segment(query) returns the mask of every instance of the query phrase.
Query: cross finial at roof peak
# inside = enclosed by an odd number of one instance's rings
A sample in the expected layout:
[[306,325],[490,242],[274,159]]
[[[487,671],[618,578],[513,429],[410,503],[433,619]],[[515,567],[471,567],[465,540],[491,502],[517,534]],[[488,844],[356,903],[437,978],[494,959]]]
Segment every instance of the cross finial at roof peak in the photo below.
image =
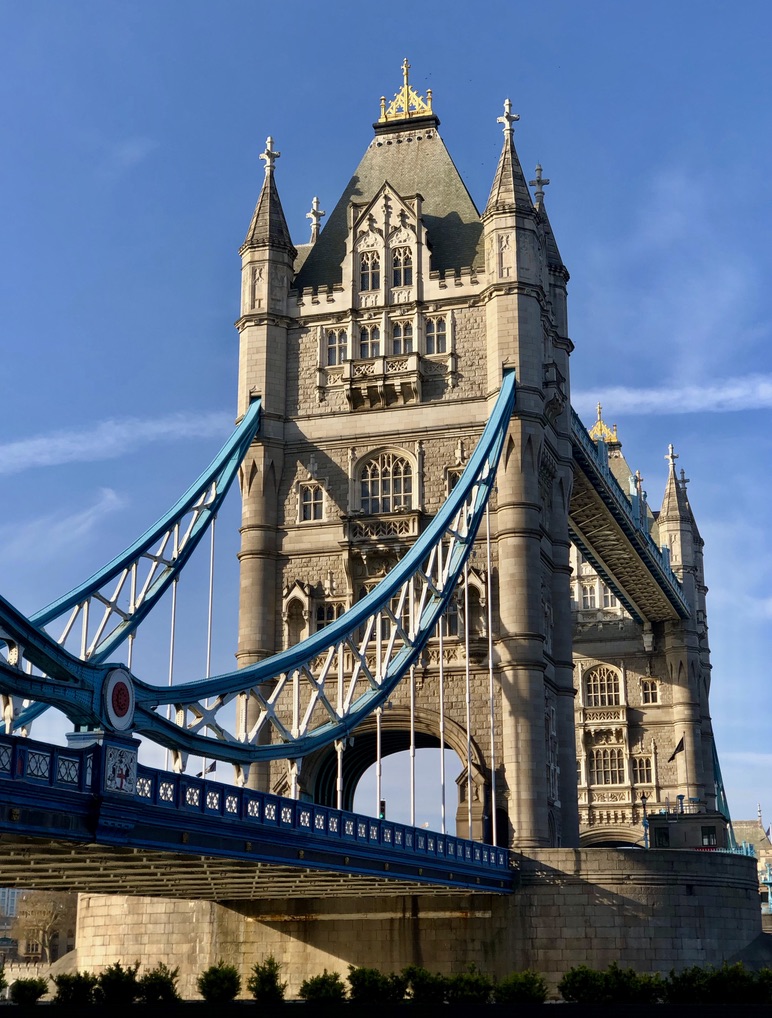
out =
[[542,168],[541,164],[537,164],[535,171],[535,179],[528,182],[531,186],[535,188],[534,195],[537,203],[542,204],[544,197],[544,187],[550,184],[550,180],[542,177]]
[[312,221],[311,236],[311,244],[315,243],[319,236],[320,228],[320,219],[327,213],[319,208],[319,199],[316,195],[312,201],[312,208],[305,216]]
[[505,137],[512,137],[514,132],[513,123],[520,120],[520,115],[511,113],[512,105],[511,101],[508,97],[504,103],[504,114],[497,118],[497,123],[501,123],[504,125],[503,130]]
[[273,149],[273,139],[270,135],[266,140],[266,150],[260,154],[259,158],[265,161],[265,175],[267,177],[273,173],[275,160],[281,156],[281,153]]
[[664,458],[670,462],[671,468],[675,469],[675,460],[680,457],[675,453],[673,444],[671,442],[668,447],[668,453]]

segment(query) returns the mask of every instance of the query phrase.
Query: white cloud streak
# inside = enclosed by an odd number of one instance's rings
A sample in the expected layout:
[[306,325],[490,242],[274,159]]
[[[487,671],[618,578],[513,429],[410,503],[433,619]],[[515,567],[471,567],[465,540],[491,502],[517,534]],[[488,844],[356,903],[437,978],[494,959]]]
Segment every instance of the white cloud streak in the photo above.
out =
[[101,490],[94,503],[74,513],[65,515],[55,512],[22,522],[0,526],[1,565],[7,566],[12,562],[52,561],[63,548],[73,549],[90,535],[95,528],[103,522],[106,516],[124,507],[127,501],[112,489],[106,488]]
[[61,431],[6,443],[0,445],[0,475],[16,474],[31,469],[77,462],[90,462],[119,458],[149,444],[176,441],[192,438],[208,438],[220,435],[226,438],[233,426],[233,418],[223,411],[204,414],[182,413],[155,419],[113,419],[100,422],[89,428]]
[[747,410],[772,409],[772,375],[749,375],[744,377],[726,379],[719,384],[693,385],[681,386],[677,384],[655,388],[608,387],[592,392],[574,392],[572,401],[579,415],[593,413],[597,402],[613,410],[614,414],[663,414],[720,413]]

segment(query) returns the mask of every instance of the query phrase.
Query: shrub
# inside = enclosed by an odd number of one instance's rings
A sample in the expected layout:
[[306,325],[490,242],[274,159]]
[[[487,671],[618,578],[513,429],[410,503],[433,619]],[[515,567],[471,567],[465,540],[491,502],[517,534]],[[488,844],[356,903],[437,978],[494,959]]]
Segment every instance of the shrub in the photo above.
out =
[[409,999],[416,1003],[428,1004],[443,1003],[446,1001],[448,980],[440,974],[433,974],[419,966],[408,966],[403,970],[402,975],[407,985],[407,991]]
[[177,982],[179,974],[179,968],[170,969],[163,963],[159,963],[156,967],[144,974],[139,981],[139,1000],[145,1004],[168,1004],[177,1002],[181,999],[177,989]]
[[119,961],[104,969],[97,977],[97,983],[94,993],[95,1001],[109,1006],[133,1003],[139,995],[140,991],[137,975],[139,967],[139,960],[132,966],[124,968]]
[[14,1004],[23,1005],[30,1005],[34,1004],[48,992],[48,980],[42,976],[38,978],[24,978],[18,979],[11,985],[10,992],[10,999]]
[[721,968],[713,971],[709,978],[712,999],[715,1003],[740,1005],[749,1004],[760,1004],[766,1002],[765,987],[756,972],[747,969],[740,962],[733,965],[723,964]]
[[765,967],[757,971],[756,976],[759,989],[760,1002],[766,1004],[772,1004],[772,968]]
[[447,979],[446,999],[450,1003],[488,1003],[491,997],[492,989],[491,980],[472,965],[468,971],[456,974]]
[[563,999],[569,1002],[584,1003],[600,1003],[605,1002],[605,978],[603,972],[581,965],[572,968],[564,975],[558,984],[558,989]]
[[702,1004],[710,1002],[710,994],[708,976],[708,970],[697,965],[680,971],[671,970],[665,983],[664,992],[664,999],[666,1003],[679,1004]]
[[594,970],[581,965],[568,971],[558,985],[558,990],[566,1001],[593,1004],[611,1004],[637,1002],[652,1003],[661,1001],[665,993],[665,985],[658,975],[637,974],[632,968],[623,969],[613,962],[606,971]]
[[241,979],[237,969],[233,966],[225,963],[221,958],[217,964],[209,967],[197,978],[197,989],[205,1001],[212,1003],[223,1003],[232,1001],[239,994],[241,987]]
[[493,987],[493,998],[495,1003],[543,1003],[547,996],[547,984],[540,974],[530,969],[519,973],[513,973]]
[[287,984],[279,982],[280,965],[273,956],[269,955],[262,963],[256,963],[253,968],[252,973],[247,982],[247,988],[257,1002],[266,1004],[281,1003],[284,999]]
[[4,971],[4,967],[0,967],[0,991],[1,991],[7,988],[8,984]]
[[338,972],[328,972],[325,967],[323,973],[309,978],[302,983],[299,992],[300,998],[308,1002],[315,1002],[336,1003],[346,1000],[346,987]]
[[407,986],[407,980],[404,974],[391,973],[385,974],[374,968],[349,966],[348,982],[350,987],[349,997],[351,1001],[363,1004],[372,1003],[396,1003],[404,1000]]
[[57,989],[54,999],[55,1003],[64,1005],[71,1008],[78,1008],[94,1004],[94,993],[97,982],[97,976],[89,972],[75,972],[73,973],[63,973],[53,976],[52,979]]

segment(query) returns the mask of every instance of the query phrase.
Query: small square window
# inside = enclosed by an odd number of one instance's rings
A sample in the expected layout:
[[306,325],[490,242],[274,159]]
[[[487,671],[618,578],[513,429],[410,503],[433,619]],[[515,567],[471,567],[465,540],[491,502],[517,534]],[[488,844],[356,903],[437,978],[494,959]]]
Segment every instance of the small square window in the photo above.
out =
[[702,842],[702,847],[717,847],[717,835],[715,826],[702,826],[701,830]]

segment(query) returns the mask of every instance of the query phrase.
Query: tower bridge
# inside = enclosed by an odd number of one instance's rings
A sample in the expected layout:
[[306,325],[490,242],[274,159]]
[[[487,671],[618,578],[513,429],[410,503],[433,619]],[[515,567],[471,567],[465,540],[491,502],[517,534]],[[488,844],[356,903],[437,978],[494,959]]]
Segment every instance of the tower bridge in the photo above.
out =
[[[712,824],[728,822],[709,713],[710,667],[701,538],[672,446],[661,508],[656,513],[601,413],[589,433],[571,408],[567,279],[547,210],[541,166],[529,191],[516,150],[511,102],[504,103],[502,150],[485,209],[479,213],[442,141],[432,99],[413,90],[405,61],[402,88],[381,109],[372,140],[329,217],[312,199],[310,243],[294,245],[276,184],[280,151],[267,139],[262,187],[241,250],[238,427],[210,468],[153,528],[96,574],[29,620],[0,599],[0,691],[7,736],[0,740],[0,852],[7,881],[82,888],[80,952],[94,967],[117,959],[101,930],[121,893],[122,957],[152,955],[179,964],[166,938],[151,944],[146,927],[161,908],[168,923],[207,929],[212,958],[270,951],[289,965],[291,981],[325,965],[422,962],[448,969],[474,962],[503,973],[520,964],[556,975],[575,962],[635,964],[642,950],[653,969],[724,959],[747,946],[760,929],[752,861],[737,857],[641,851],[646,814],[683,797]],[[135,675],[131,655],[145,618],[166,591],[176,612],[176,584],[236,476],[242,497],[238,669],[169,687],[160,675]],[[409,824],[352,813],[354,789],[368,766],[376,764],[376,803],[382,799],[381,760],[401,750],[409,753]],[[441,831],[423,831],[415,818],[416,749],[454,749],[461,769],[449,805],[441,756]],[[47,704],[62,710],[78,728],[65,751],[20,739]],[[136,735],[167,748],[174,771],[154,771],[139,764]],[[234,785],[207,781],[207,759],[232,764]],[[204,760],[200,779],[185,773],[191,757]]]

